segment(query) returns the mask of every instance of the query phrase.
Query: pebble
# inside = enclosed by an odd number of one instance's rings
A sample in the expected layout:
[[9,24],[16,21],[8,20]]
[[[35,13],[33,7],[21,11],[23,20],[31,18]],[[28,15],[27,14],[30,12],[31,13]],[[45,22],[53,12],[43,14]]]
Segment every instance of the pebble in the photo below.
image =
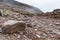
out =
[[40,35],[36,34],[37,37],[40,38]]
[[20,36],[20,35],[18,35],[17,37],[19,40]]
[[0,32],[2,32],[2,28],[0,28]]
[[34,30],[37,31],[37,29]]
[[56,25],[60,24],[59,22],[56,22]]

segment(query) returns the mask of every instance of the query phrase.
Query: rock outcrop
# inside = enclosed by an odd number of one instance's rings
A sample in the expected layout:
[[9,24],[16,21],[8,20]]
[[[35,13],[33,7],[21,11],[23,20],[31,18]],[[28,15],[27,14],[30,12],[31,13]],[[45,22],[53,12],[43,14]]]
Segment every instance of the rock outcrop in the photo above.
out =
[[24,31],[26,27],[26,26],[25,22],[21,21],[9,20],[5,22],[4,23],[2,26],[2,32],[6,34],[7,33],[12,33],[20,31]]
[[60,13],[60,9],[57,9],[53,10],[53,13],[57,13],[55,14]]

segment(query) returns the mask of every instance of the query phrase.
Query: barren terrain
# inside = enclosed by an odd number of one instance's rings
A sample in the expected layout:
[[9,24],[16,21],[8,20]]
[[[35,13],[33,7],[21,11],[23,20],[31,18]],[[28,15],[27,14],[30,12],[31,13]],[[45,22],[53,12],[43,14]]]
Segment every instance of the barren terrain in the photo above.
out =
[[[4,6],[0,7],[1,13],[3,14],[0,16],[0,28],[2,28],[2,26],[4,22],[9,20],[23,21],[26,22],[27,25],[26,25],[26,27],[24,31],[20,31],[17,33],[8,34],[9,33],[5,34],[5,33],[0,32],[0,40],[60,40],[60,14],[58,12],[57,13],[55,11],[54,12],[40,13],[39,14],[35,13],[34,15],[33,13],[25,12],[25,11],[20,12],[20,11],[17,11],[15,9],[12,11],[12,9],[9,6],[4,8]],[[17,9],[18,7],[16,7]],[[1,31],[1,29],[0,30]],[[14,7],[15,7],[15,6]],[[15,11],[14,10],[15,10]],[[55,13],[54,12],[55,12]],[[13,30],[12,30],[13,31]]]

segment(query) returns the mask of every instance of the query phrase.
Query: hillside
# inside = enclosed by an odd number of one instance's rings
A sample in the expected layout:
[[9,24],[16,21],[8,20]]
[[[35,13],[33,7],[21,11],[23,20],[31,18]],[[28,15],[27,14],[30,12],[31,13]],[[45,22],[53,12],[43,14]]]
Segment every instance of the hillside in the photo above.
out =
[[[0,40],[60,40],[60,9],[55,9],[55,10],[53,10],[52,12],[47,12],[45,13],[40,10],[41,9],[35,8],[35,7],[28,5],[27,4],[19,3],[19,2],[18,3],[16,1],[13,0],[13,1],[8,1],[8,0],[5,1],[4,0],[0,0]],[[11,2],[14,3],[14,4],[11,4]],[[6,3],[7,2],[7,3]],[[15,3],[14,2],[15,2]],[[5,4],[4,4],[5,3]],[[16,4],[15,4],[16,3]]]

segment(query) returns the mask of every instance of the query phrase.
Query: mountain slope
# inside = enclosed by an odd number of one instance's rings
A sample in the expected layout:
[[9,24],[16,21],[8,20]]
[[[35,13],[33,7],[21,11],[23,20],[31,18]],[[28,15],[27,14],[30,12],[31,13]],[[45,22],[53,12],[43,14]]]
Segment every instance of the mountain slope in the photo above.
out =
[[19,2],[12,0],[0,0],[0,2],[2,2],[7,5],[13,5],[11,6],[16,5],[20,6],[20,8],[23,8],[21,10],[33,13],[44,13],[39,9],[37,8],[30,5],[29,5]]

